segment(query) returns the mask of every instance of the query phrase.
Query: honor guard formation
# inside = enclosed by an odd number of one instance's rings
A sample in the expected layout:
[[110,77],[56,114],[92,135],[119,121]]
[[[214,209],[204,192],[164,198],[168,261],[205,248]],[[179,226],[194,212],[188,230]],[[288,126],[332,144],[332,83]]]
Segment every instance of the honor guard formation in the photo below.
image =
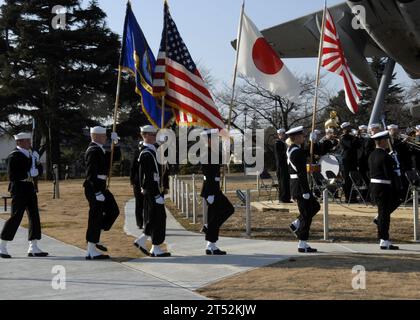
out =
[[[330,178],[342,180],[344,197],[347,204],[361,201],[375,203],[379,212],[373,222],[377,225],[380,250],[399,250],[391,243],[389,231],[391,214],[399,207],[406,197],[409,184],[409,172],[419,171],[420,126],[403,134],[397,125],[390,125],[385,128],[379,124],[361,125],[356,130],[350,122],[345,122],[340,125],[333,118],[326,123],[324,138],[318,129],[311,133],[307,142],[304,126],[278,130],[278,139],[275,144],[275,155],[279,185],[279,203],[296,203],[300,215],[288,226],[298,241],[298,253],[313,253],[318,251],[308,244],[312,220],[320,210],[318,199],[320,195],[316,188],[317,179],[324,174]],[[141,128],[138,146],[131,165],[130,180],[135,200],[135,214],[137,227],[143,230],[142,234],[133,244],[144,254],[151,257],[171,257],[165,245],[166,223],[165,195],[169,188],[169,166],[160,164],[157,137],[158,130],[150,124]],[[43,171],[38,152],[32,149],[32,134],[20,133],[14,136],[16,147],[8,156],[9,191],[12,197],[12,211],[1,232],[0,258],[11,258],[7,249],[8,243],[12,242],[26,210],[29,220],[28,257],[44,257],[49,254],[40,249],[41,225],[38,207],[36,179]],[[101,234],[111,229],[120,212],[116,200],[107,185],[111,162],[119,156],[103,147],[107,142],[107,129],[98,126],[90,129],[91,141],[85,153],[86,175],[83,185],[86,199],[89,205],[88,220],[86,235],[87,249],[86,260],[102,260],[110,258],[107,248],[101,241]],[[206,201],[208,210],[207,219],[202,228],[204,234],[203,255],[227,255],[218,245],[220,227],[236,210],[221,189],[222,156],[218,145],[211,142],[220,135],[217,129],[209,129],[200,134],[206,145],[205,155],[201,156],[201,172],[204,178],[200,196]],[[366,189],[355,191],[353,186],[357,179],[366,185]],[[119,141],[118,134],[111,132],[111,141],[115,146]],[[148,239],[153,243],[150,251],[146,245]],[[340,196],[335,192],[334,197]]]

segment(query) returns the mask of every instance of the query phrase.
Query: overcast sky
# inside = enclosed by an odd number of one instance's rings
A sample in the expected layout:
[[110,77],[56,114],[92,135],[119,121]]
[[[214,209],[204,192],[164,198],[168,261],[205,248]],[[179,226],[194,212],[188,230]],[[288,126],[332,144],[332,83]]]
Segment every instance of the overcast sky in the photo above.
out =
[[[242,0],[169,0],[171,13],[186,44],[189,49],[194,60],[209,69],[219,85],[225,83],[230,84],[232,76],[235,57],[235,52],[229,42],[236,37]],[[322,9],[324,0],[246,0],[246,11],[248,15],[261,30]],[[163,23],[163,0],[131,0],[133,11],[152,49],[157,53],[159,46]],[[126,0],[99,0],[99,5],[107,14],[109,27],[115,32],[121,35],[122,31],[126,5]],[[285,64],[298,76],[307,73],[316,74],[316,59],[284,59]],[[330,87],[339,90],[343,87],[342,79],[338,76],[324,71],[326,75],[325,79]],[[411,81],[399,65],[396,70],[398,77],[398,81],[408,85]],[[327,5],[331,6],[343,2],[342,0],[329,0]]]

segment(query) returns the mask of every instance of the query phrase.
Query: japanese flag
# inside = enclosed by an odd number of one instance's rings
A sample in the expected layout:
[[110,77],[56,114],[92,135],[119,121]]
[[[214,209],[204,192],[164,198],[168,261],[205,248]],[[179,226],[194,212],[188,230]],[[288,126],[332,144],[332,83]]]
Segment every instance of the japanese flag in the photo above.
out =
[[293,100],[297,100],[301,91],[300,85],[293,75],[284,64],[277,53],[269,44],[251,20],[244,13],[242,25],[242,32],[239,46],[238,63],[238,71],[245,76],[253,79],[256,83],[277,95]]

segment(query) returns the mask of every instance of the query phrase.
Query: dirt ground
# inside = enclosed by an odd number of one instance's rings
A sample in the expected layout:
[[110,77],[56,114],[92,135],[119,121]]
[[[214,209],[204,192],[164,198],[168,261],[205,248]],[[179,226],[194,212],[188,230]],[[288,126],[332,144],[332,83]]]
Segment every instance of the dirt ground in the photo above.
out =
[[[84,196],[83,180],[69,180],[65,181],[60,181],[60,199],[53,200],[53,183],[41,181],[39,185],[38,199],[43,233],[66,243],[71,244],[86,250],[86,243],[85,239],[88,217],[88,203]],[[113,227],[109,232],[102,232],[101,241],[108,247],[109,253],[116,261],[125,261],[143,256],[133,245],[134,238],[126,235],[123,230],[124,222],[124,209],[125,203],[133,197],[132,191],[128,178],[113,178],[111,184],[110,190],[114,195],[120,209],[120,214]],[[7,193],[7,182],[0,182],[0,193],[3,194]],[[27,228],[27,219],[25,214],[22,226]],[[0,214],[0,218],[7,219],[8,215]]]
[[[354,254],[350,255],[322,256],[295,258],[269,266],[257,269],[232,277],[198,290],[199,293],[213,299],[219,299],[236,300],[240,299],[263,300],[366,300],[399,299],[420,299],[420,256],[404,255],[369,255]],[[364,282],[354,279],[358,274],[351,272],[355,266],[363,266],[366,271],[365,289],[353,290],[353,283],[358,284],[361,288]]]

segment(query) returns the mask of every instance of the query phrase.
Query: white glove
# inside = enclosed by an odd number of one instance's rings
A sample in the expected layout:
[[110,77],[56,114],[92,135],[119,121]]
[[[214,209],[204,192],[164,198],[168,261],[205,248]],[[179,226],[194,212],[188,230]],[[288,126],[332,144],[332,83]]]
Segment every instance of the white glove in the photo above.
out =
[[214,203],[215,197],[214,195],[211,195],[207,197],[207,201],[209,205],[210,203],[210,205]]
[[40,161],[40,157],[38,152],[37,151],[33,151],[32,154],[32,156],[36,163],[38,163]]
[[164,203],[164,197],[160,196],[156,196],[158,197],[155,197],[156,204],[163,205]]
[[111,135],[111,139],[115,145],[119,143],[120,138],[116,132],[112,132]]
[[318,136],[316,132],[312,132],[311,134],[310,132],[309,139],[311,142],[316,142],[318,140]]
[[303,193],[303,197],[305,200],[309,200],[310,198],[310,194],[309,193],[305,193],[304,195]]
[[105,200],[105,196],[101,193],[97,193],[96,196],[96,200],[99,202],[104,202]]
[[39,174],[39,172],[37,168],[32,167],[30,170],[30,176],[33,177],[37,177]]

